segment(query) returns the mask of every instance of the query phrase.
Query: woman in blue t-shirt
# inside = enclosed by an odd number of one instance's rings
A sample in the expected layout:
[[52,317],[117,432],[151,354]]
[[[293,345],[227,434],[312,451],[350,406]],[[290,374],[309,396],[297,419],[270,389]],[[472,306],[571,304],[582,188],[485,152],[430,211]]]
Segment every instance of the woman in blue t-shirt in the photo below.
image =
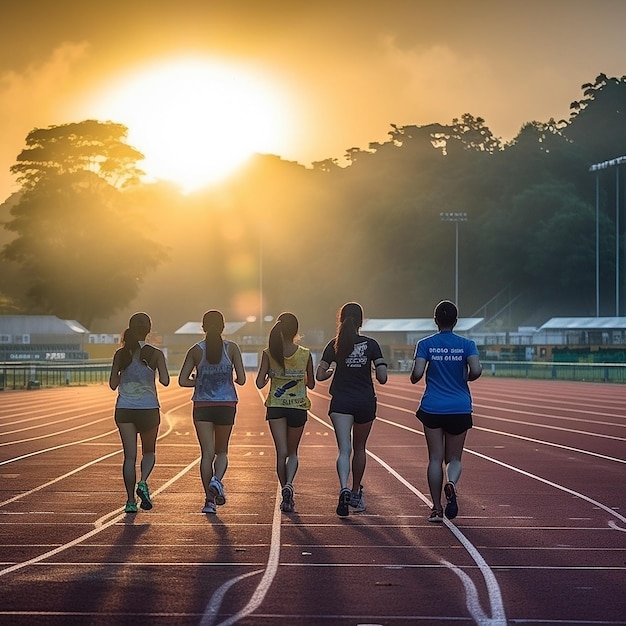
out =
[[[472,427],[472,402],[468,381],[476,380],[483,372],[475,342],[452,332],[457,322],[458,314],[456,305],[450,301],[444,300],[437,305],[434,312],[434,319],[439,332],[417,342],[413,366],[410,376],[411,383],[416,384],[426,373],[426,385],[416,416],[423,424],[429,457],[427,477],[433,505],[428,521],[438,523],[443,521],[441,498],[442,487],[447,500],[445,514],[448,519],[454,519],[458,513],[456,486],[462,471],[461,458],[467,430]],[[447,481],[444,486],[444,462]]]
[[[338,516],[348,516],[350,505],[355,512],[365,511],[365,502],[361,483],[366,463],[366,443],[376,415],[376,398],[372,377],[373,369],[378,383],[383,384],[387,382],[387,365],[384,360],[380,346],[374,339],[358,334],[363,321],[363,309],[358,303],[349,302],[339,310],[336,337],[326,345],[316,371],[316,380],[323,381],[333,376],[329,391],[331,396],[329,415],[333,425],[339,450],[337,469],[340,485],[339,501],[336,510]],[[348,486],[350,468],[352,469],[352,490]]]

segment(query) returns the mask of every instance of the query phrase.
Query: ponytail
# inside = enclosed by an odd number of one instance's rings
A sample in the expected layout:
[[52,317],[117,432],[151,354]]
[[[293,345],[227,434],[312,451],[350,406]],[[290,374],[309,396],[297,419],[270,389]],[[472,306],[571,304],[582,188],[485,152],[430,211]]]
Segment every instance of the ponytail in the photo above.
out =
[[210,310],[205,313],[203,317],[202,325],[205,332],[205,344],[206,360],[211,364],[218,364],[221,360],[223,348],[223,342],[222,335],[225,325],[224,318],[221,312],[216,310]]
[[295,315],[291,313],[285,312],[280,315],[270,331],[268,341],[268,349],[271,356],[281,367],[284,372],[285,368],[284,345],[284,340],[293,341],[298,333],[298,321]]
[[[140,349],[139,341],[144,340],[151,328],[151,318],[145,313],[139,312],[132,315],[130,319],[128,328],[122,333],[121,338],[122,347],[121,352],[120,367],[120,371],[124,370],[131,364],[134,353]],[[152,350],[148,349],[144,351],[145,346],[141,350],[140,357],[146,365],[149,365],[147,356],[151,356]]]
[[337,332],[334,344],[335,354],[339,360],[345,360],[352,352],[358,336],[358,331],[362,324],[363,318],[363,312],[361,307],[358,303],[352,302],[344,305],[340,310],[338,315]]

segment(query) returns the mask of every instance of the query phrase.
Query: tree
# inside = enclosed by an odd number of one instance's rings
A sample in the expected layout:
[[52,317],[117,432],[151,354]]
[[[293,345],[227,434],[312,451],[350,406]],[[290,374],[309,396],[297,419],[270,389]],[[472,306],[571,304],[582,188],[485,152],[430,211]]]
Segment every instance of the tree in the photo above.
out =
[[76,319],[88,328],[95,317],[104,318],[129,303],[137,294],[144,277],[163,257],[165,248],[145,237],[146,215],[144,209],[134,203],[132,195],[122,191],[138,181],[141,172],[136,163],[142,154],[122,142],[127,130],[121,125],[89,121],[30,132],[26,141],[30,147],[22,152],[12,170],[23,185],[19,198],[10,211],[12,218],[4,227],[17,236],[5,245],[2,254],[4,260],[19,269],[24,292],[12,295],[21,302],[24,310],[41,314],[53,314],[63,318]]

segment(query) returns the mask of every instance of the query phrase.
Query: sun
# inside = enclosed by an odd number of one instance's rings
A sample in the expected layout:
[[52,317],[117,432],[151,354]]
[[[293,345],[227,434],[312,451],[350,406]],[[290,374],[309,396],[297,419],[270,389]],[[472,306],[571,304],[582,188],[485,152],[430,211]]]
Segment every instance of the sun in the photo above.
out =
[[288,149],[290,133],[288,128],[287,99],[281,88],[254,72],[235,65],[198,58],[182,58],[162,62],[138,69],[109,85],[94,98],[88,108],[88,115],[128,126],[128,142],[142,152],[146,158],[140,164],[151,180],[169,180],[179,185],[184,192],[190,192],[218,181],[234,171],[255,153],[281,154]]

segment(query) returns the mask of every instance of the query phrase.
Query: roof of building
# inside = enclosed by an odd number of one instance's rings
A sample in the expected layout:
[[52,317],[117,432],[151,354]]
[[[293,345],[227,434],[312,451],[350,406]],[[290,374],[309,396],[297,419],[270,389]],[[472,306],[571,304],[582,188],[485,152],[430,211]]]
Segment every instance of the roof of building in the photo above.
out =
[[[417,318],[415,319],[369,319],[365,320],[362,326],[362,331],[367,332],[436,332],[437,328],[433,318]],[[482,322],[485,318],[459,318],[455,328],[456,331],[466,332],[472,330]]]
[[607,330],[626,329],[626,317],[557,317],[549,319],[546,323],[539,327],[538,331],[547,330]]
[[[187,335],[202,335],[205,333],[203,332],[201,322],[186,322],[183,326],[176,330],[174,334]],[[225,322],[225,327],[223,333],[225,335],[230,335],[234,334],[244,326],[245,326],[247,322]]]
[[55,316],[47,315],[0,315],[0,333],[13,335],[28,334],[51,334],[64,335],[89,334],[88,330],[78,322],[74,320],[63,320]]

